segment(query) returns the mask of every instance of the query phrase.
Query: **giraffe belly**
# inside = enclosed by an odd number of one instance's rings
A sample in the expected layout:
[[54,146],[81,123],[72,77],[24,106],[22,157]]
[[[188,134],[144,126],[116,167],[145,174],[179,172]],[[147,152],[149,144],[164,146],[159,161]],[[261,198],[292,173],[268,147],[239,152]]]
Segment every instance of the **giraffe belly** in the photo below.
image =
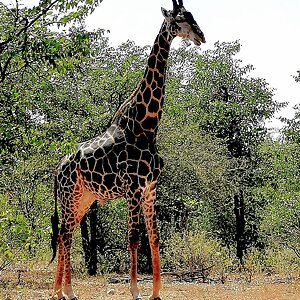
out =
[[89,173],[83,173],[83,177],[85,178],[85,185],[86,189],[93,193],[98,200],[102,202],[106,202],[107,200],[111,200],[122,197],[125,194],[124,189],[124,185],[118,174],[111,173],[105,174],[93,173],[87,172]]

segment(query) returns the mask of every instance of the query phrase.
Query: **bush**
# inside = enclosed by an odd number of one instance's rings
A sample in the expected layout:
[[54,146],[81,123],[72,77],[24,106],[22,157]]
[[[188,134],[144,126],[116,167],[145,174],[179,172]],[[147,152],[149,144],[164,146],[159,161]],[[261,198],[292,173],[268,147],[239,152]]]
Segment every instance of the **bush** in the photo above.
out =
[[195,233],[191,232],[187,232],[185,233],[175,233],[167,242],[162,261],[163,268],[169,270],[177,272],[186,273],[192,275],[199,274],[205,282],[211,276],[224,282],[225,277],[231,270],[233,266],[233,261],[228,252],[219,242],[208,237],[206,233],[202,232]]
[[265,252],[265,260],[266,270],[270,272],[271,273],[276,273],[285,274],[289,276],[293,275],[292,274],[300,271],[300,257],[297,256],[293,250],[287,247],[280,245],[276,245],[272,247],[267,248]]
[[259,249],[253,248],[249,249],[245,257],[243,268],[248,274],[250,282],[253,274],[263,273],[264,272],[269,275],[276,274],[291,276],[296,273],[300,271],[300,259],[293,250],[285,246],[273,244],[269,246],[269,247],[262,251],[257,250]]

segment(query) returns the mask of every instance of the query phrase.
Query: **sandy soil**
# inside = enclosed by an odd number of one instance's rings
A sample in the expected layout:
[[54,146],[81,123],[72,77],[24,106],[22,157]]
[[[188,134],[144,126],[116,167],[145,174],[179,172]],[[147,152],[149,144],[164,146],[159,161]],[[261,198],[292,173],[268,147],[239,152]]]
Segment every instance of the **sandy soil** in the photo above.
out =
[[[257,276],[249,283],[244,280],[228,280],[223,284],[190,283],[186,283],[175,281],[174,278],[163,276],[163,287],[161,293],[162,300],[181,300],[185,299],[206,300],[300,300],[300,279],[288,280],[280,280],[280,276],[269,278]],[[47,299],[51,299],[52,295],[53,268],[28,270],[22,269],[10,271],[4,271],[0,272],[0,300]],[[111,284],[109,279],[102,276],[90,277],[75,274],[73,277],[73,286],[80,300],[131,300],[128,283]],[[142,297],[146,300],[151,293],[151,281],[147,280],[142,280],[139,284]]]

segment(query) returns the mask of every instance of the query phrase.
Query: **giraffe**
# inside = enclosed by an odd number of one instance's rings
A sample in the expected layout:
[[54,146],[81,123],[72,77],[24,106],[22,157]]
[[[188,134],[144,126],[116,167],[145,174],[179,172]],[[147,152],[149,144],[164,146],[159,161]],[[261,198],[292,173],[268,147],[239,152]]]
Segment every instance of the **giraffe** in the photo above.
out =
[[[71,285],[71,269],[70,254],[73,234],[90,205],[96,200],[102,203],[121,197],[126,197],[128,205],[128,245],[130,256],[130,291],[134,300],[142,300],[137,285],[137,253],[140,216],[143,212],[151,249],[153,276],[153,287],[151,300],[160,300],[160,290],[161,286],[160,271],[159,236],[155,207],[156,195],[156,186],[163,164],[158,152],[156,144],[156,137],[162,111],[167,60],[172,40],[177,36],[191,40],[197,46],[206,41],[203,34],[190,12],[185,9],[181,0],[173,0],[173,10],[161,9],[164,17],[163,23],[152,48],[146,67],[144,75],[134,92],[119,108],[112,118],[110,127],[102,134],[91,140],[81,143],[75,153],[65,156],[60,163],[55,174],[55,213],[51,220],[53,229],[52,243],[53,251],[52,262],[55,257],[58,243],[58,259],[54,287],[54,292],[60,300],[77,299]],[[60,202],[62,219],[59,230],[58,226],[57,198]]]

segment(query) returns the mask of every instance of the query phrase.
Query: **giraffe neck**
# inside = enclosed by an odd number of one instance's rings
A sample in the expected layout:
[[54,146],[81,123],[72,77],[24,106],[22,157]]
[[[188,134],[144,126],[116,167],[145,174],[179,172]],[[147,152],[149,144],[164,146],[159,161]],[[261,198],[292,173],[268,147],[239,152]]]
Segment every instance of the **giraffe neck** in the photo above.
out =
[[156,38],[150,54],[143,78],[137,88],[133,93],[120,107],[114,116],[111,122],[116,122],[124,128],[132,133],[137,137],[146,134],[148,138],[152,138],[155,139],[162,112],[162,108],[164,97],[164,87],[167,61],[171,43],[174,37],[167,29],[167,24],[164,22]]

